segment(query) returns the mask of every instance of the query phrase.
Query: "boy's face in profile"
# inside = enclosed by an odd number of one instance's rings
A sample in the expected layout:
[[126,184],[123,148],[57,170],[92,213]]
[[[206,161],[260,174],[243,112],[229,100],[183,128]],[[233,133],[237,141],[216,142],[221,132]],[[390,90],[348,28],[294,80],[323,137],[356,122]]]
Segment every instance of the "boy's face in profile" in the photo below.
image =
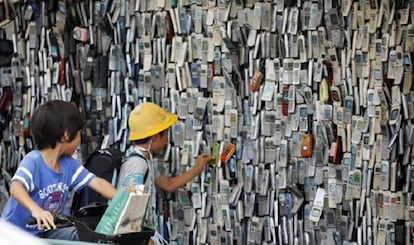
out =
[[81,133],[82,132],[78,131],[74,139],[70,142],[68,140],[64,142],[64,146],[63,151],[64,151],[63,153],[67,155],[73,155],[75,152],[81,141]]
[[169,129],[167,129],[161,133],[157,134],[156,137],[153,138],[152,146],[151,147],[153,155],[158,153],[164,149],[168,142]]

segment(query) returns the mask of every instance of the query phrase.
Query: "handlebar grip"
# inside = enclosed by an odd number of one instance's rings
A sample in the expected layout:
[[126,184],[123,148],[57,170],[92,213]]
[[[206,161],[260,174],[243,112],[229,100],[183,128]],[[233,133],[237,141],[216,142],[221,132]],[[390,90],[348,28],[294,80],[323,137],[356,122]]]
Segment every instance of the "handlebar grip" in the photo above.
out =
[[33,216],[29,218],[27,222],[27,225],[36,225],[37,223],[36,217],[35,219]]
[[[73,223],[67,216],[57,213],[52,213],[55,225],[57,226],[57,228],[65,227],[73,225]],[[32,216],[28,219],[27,224],[28,227],[37,227],[37,222],[36,218]],[[44,226],[44,224],[41,225]]]

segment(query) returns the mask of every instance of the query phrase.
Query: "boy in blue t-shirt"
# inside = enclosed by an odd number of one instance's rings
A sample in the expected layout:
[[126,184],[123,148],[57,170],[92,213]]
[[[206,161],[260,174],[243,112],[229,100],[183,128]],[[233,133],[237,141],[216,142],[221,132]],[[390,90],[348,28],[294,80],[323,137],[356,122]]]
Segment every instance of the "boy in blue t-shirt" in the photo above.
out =
[[[76,106],[68,102],[54,100],[45,103],[35,110],[31,119],[31,132],[37,149],[30,152],[23,158],[11,181],[10,188],[11,197],[7,203],[3,212],[1,218],[33,234],[46,238],[68,240],[79,240],[76,228],[72,226],[61,228],[56,228],[52,213],[63,213],[68,197],[69,192],[73,190],[77,191],[87,186],[101,194],[108,199],[112,199],[116,191],[110,183],[103,179],[98,177],[91,173],[72,157],[81,140],[81,130],[83,126],[83,118]],[[27,228],[28,219],[33,216],[37,221],[37,229]]]

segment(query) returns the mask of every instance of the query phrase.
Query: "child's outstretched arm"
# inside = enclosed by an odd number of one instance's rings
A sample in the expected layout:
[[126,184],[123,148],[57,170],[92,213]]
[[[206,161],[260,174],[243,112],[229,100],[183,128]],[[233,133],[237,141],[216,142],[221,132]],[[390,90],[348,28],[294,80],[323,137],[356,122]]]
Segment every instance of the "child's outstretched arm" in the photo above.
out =
[[24,187],[22,183],[18,181],[13,181],[10,186],[10,193],[17,201],[17,202],[30,211],[32,215],[37,221],[38,229],[42,229],[42,224],[44,224],[46,229],[50,230],[51,229],[55,229],[56,227],[53,216],[50,212],[43,209],[34,201],[30,197],[27,191]]
[[188,182],[203,171],[205,166],[212,160],[213,160],[212,156],[206,153],[201,153],[203,154],[198,155],[197,160],[195,166],[180,175],[170,178],[163,175],[161,175],[155,179],[155,184],[161,189],[167,192],[173,192]]
[[95,177],[89,184],[88,186],[94,190],[99,193],[104,197],[108,199],[112,199],[114,196],[116,192],[116,190],[112,185],[111,183],[100,177]]

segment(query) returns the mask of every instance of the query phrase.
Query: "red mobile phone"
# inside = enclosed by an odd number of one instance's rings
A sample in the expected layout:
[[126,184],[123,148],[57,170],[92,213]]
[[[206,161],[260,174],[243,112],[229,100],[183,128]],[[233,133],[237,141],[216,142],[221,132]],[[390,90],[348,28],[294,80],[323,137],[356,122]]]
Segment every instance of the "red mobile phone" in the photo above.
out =
[[289,87],[288,85],[287,85],[283,87],[282,96],[281,107],[282,111],[282,115],[287,116],[288,116],[288,107]]
[[236,145],[231,143],[227,143],[224,148],[220,155],[220,160],[222,163],[226,163],[231,157],[235,151],[236,149]]
[[166,32],[167,42],[170,43],[171,43],[172,40],[174,35],[174,28],[172,22],[172,20],[170,14],[167,14],[165,18],[166,20]]

